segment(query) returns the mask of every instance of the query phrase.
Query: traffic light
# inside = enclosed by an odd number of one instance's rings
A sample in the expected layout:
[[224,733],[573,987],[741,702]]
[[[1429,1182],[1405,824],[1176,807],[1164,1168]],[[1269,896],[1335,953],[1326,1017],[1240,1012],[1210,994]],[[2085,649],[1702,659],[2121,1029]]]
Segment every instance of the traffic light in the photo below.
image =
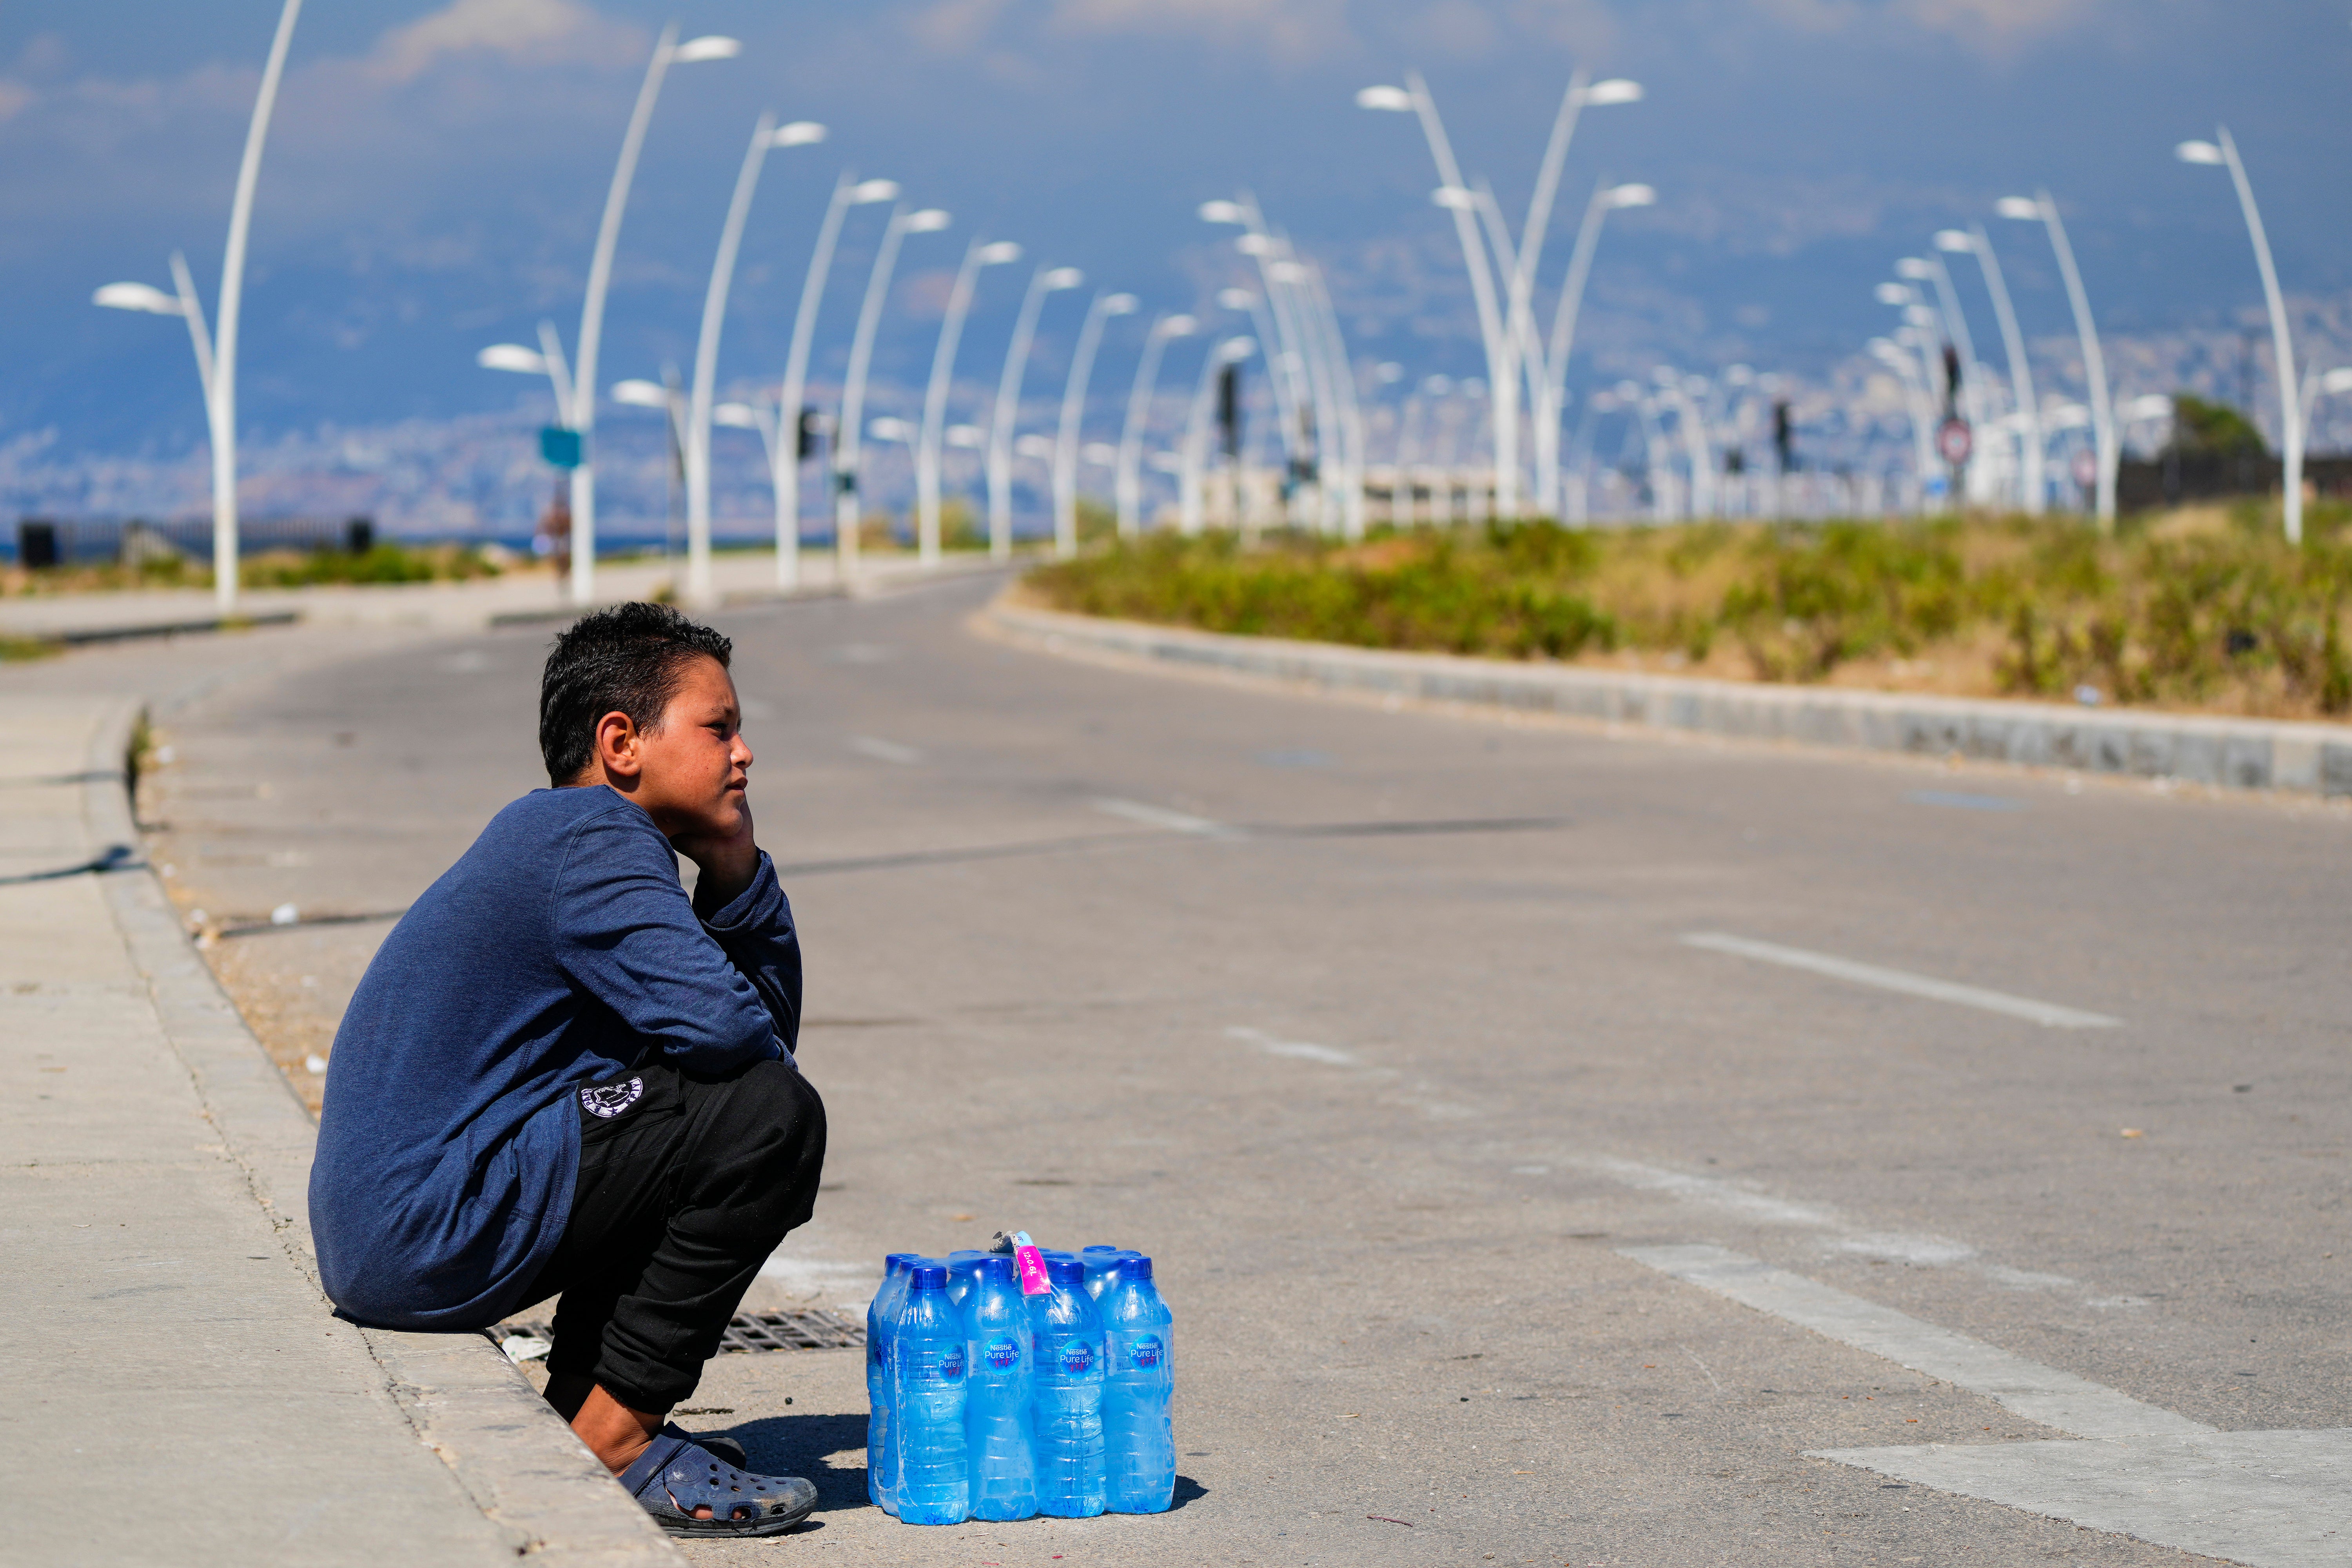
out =
[[1773,443],[1777,456],[1780,471],[1784,474],[1794,471],[1797,466],[1793,449],[1793,433],[1790,406],[1787,400],[1777,400],[1773,405]]
[[815,455],[819,430],[819,414],[814,408],[804,405],[801,408],[796,423],[796,458],[801,461],[805,461]]
[[1219,380],[1217,415],[1223,452],[1228,460],[1237,459],[1242,448],[1242,432],[1240,397],[1240,366],[1238,363],[1230,363],[1223,367]]

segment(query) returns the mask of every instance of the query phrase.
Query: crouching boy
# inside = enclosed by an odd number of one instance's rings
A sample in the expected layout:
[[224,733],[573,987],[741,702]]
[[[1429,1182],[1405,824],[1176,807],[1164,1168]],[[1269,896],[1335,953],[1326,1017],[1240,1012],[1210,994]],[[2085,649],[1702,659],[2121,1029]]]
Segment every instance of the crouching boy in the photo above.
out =
[[[413,1330],[478,1330],[558,1293],[547,1398],[630,1492],[673,1534],[772,1535],[800,1522],[816,1501],[807,1480],[745,1473],[741,1450],[724,1438],[697,1439],[666,1420],[690,1392],[762,1260],[811,1214],[826,1142],[824,1106],[793,1058],[802,994],[801,957],[788,901],[754,836],[729,640],[663,606],[630,604],[586,616],[558,637],[543,671],[539,738],[551,784],[508,805],[389,933],[352,1000],[331,1055],[309,1202],[321,1279],[338,1308],[362,1323]],[[700,870],[690,899],[677,871],[680,855]]]

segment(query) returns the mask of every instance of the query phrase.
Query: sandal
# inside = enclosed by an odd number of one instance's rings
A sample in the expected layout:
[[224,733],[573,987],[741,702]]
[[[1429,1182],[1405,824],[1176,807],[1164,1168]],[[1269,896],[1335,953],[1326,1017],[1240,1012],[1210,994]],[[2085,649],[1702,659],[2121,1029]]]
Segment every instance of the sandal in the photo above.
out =
[[[803,1479],[753,1475],[721,1460],[697,1437],[671,1423],[664,1427],[646,1451],[617,1478],[621,1485],[646,1509],[665,1532],[678,1536],[738,1538],[776,1535],[801,1523],[813,1510],[818,1498],[814,1487]],[[696,1519],[695,1510],[709,1507],[711,1518]]]

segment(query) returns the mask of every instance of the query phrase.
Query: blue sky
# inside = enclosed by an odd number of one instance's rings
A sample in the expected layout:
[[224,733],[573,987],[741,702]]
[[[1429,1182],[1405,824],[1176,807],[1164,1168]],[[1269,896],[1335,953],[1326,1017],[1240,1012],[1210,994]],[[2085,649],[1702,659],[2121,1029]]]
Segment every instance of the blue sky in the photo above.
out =
[[[1643,80],[1648,100],[1587,115],[1566,185],[1580,192],[1602,172],[1656,184],[1660,205],[1614,219],[1594,281],[1582,380],[1665,359],[1701,371],[1737,360],[1823,377],[1888,322],[1869,288],[1936,227],[1989,215],[1996,195],[2046,184],[2063,205],[2103,326],[2119,338],[2236,328],[2260,289],[2226,175],[2175,163],[2172,143],[2229,123],[2251,166],[2289,294],[2340,321],[2352,279],[2342,182],[2352,163],[2352,5],[2271,0],[899,0],[815,5],[760,0],[313,0],[299,31],[255,221],[244,373],[244,425],[259,432],[460,417],[513,406],[530,384],[472,368],[473,351],[552,316],[572,337],[594,220],[646,49],[665,19],[744,39],[740,59],[679,68],[656,118],[624,239],[604,380],[688,361],[704,276],[743,138],[761,110],[828,122],[831,142],[772,159],[749,234],[721,376],[772,379],[781,369],[797,280],[824,192],[845,163],[957,214],[950,235],[909,242],[877,375],[901,384],[927,361],[944,269],[979,229],[1166,307],[1195,307],[1236,273],[1228,238],[1192,217],[1197,203],[1244,185],[1334,276],[1354,351],[1423,371],[1476,372],[1475,323],[1427,158],[1408,118],[1358,111],[1353,90],[1418,66],[1430,79],[1465,164],[1521,208],[1559,89],[1575,64]],[[1,328],[0,437],[44,429],[58,453],[174,453],[198,443],[203,426],[184,338],[166,321],[90,309],[89,289],[117,278],[164,281],[168,251],[182,247],[211,294],[238,149],[278,0],[15,0],[0,8],[0,261],[11,281]],[[2045,244],[2022,226],[1995,225],[2030,335],[2063,334],[2067,320]],[[974,380],[994,368],[1018,280],[993,276],[968,339]],[[821,364],[845,351],[866,238],[853,229],[828,306]],[[1050,375],[1076,325],[1049,317],[1038,363]],[[1102,375],[1114,384],[1132,347],[1112,340]]]

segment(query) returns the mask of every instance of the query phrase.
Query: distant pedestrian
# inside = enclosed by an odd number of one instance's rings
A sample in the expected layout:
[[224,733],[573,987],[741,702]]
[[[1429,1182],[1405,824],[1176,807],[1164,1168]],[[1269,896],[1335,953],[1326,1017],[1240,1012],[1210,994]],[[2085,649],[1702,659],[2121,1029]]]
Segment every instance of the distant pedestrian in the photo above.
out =
[[[311,1226],[327,1294],[357,1321],[409,1330],[478,1330],[559,1292],[547,1399],[672,1534],[772,1535],[800,1522],[816,1501],[807,1480],[744,1473],[742,1451],[726,1439],[697,1439],[666,1420],[692,1391],[751,1279],[785,1234],[810,1218],[825,1149],[824,1108],[793,1058],[802,997],[801,956],[790,906],[754,835],[730,640],[664,606],[637,603],[588,615],[558,637],[543,672],[539,741],[551,785],[510,803],[403,918],[371,963],[336,1036],[310,1187]],[[700,868],[691,898],[678,878],[678,855]],[[429,765],[433,734],[415,737]]]

